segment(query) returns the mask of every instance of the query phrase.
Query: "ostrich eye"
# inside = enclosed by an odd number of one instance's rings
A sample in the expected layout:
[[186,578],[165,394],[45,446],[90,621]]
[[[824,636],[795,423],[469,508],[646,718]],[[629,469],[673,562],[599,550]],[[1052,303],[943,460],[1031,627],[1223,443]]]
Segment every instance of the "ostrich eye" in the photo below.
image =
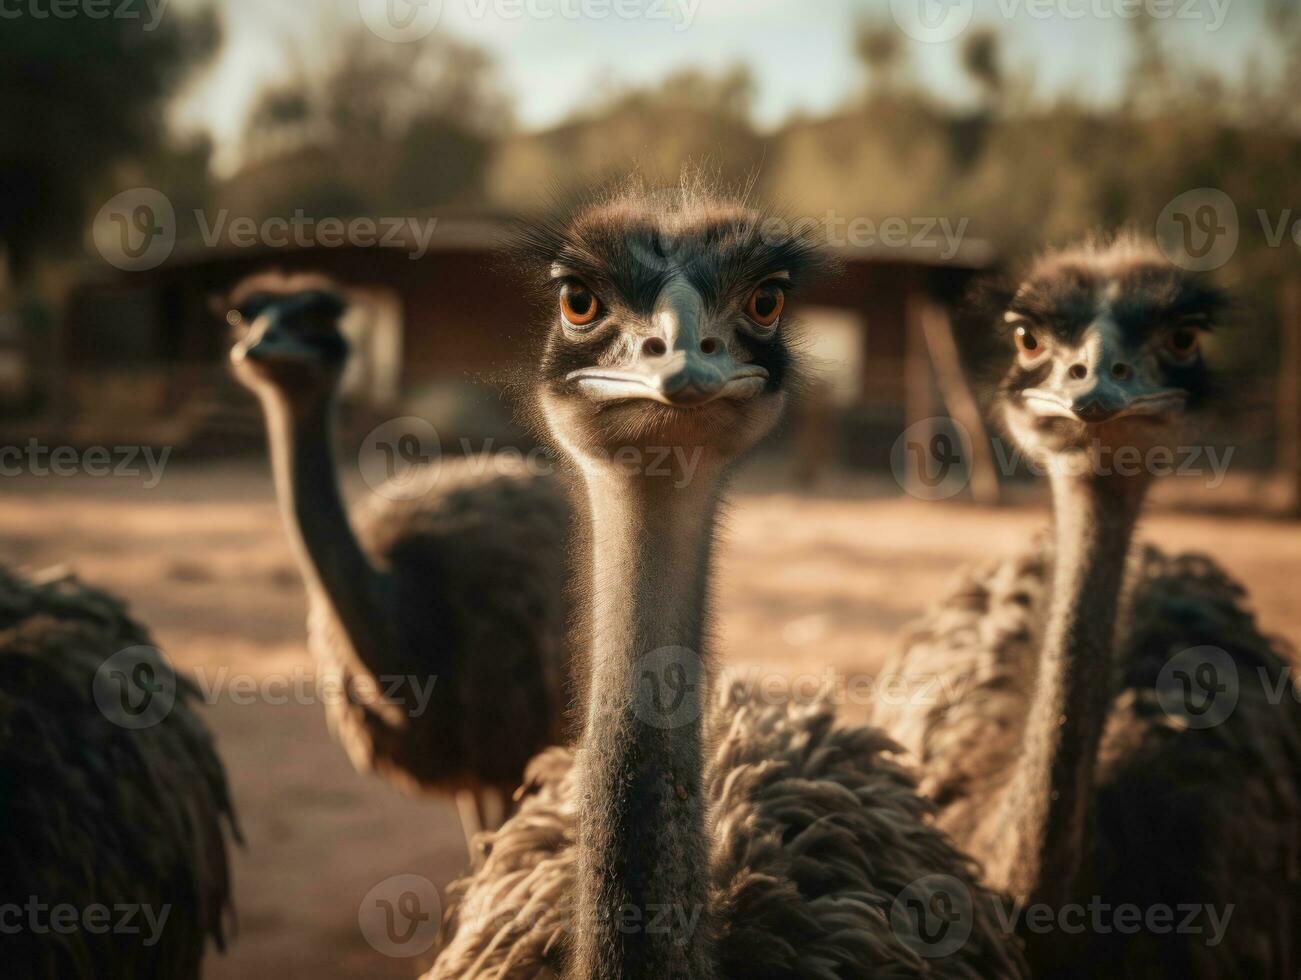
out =
[[586,286],[578,282],[568,282],[563,285],[560,294],[560,304],[562,316],[568,324],[578,327],[588,326],[594,322],[600,314],[601,309],[599,300]]
[[1165,342],[1165,349],[1178,360],[1189,360],[1199,351],[1201,338],[1198,330],[1190,326],[1177,326],[1166,335]]
[[779,284],[768,282],[757,287],[750,295],[746,304],[745,311],[750,320],[762,327],[771,327],[779,318],[784,306],[785,293]]
[[240,327],[244,322],[244,317],[240,310],[236,309],[231,309],[226,314],[225,318],[228,325],[234,328]]
[[1025,359],[1033,361],[1041,357],[1046,350],[1046,345],[1032,330],[1025,326],[1018,326],[1014,333],[1015,342],[1018,350]]

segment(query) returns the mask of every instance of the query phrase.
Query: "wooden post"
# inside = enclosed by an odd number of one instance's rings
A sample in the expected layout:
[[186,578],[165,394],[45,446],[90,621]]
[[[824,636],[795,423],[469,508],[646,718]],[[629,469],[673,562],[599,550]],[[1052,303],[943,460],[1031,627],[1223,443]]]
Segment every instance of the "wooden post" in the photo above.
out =
[[1292,280],[1285,283],[1280,292],[1280,350],[1278,384],[1278,464],[1285,480],[1288,503],[1292,516],[1301,518],[1301,281]]
[[921,314],[922,331],[945,405],[952,418],[965,428],[970,438],[970,487],[974,501],[983,505],[996,506],[1000,503],[1000,484],[980,406],[967,382],[947,309],[933,300],[923,299]]
[[[906,297],[905,320],[905,360],[904,365],[905,427],[910,429],[914,425],[933,417],[935,413],[935,402],[932,387],[932,374],[925,336],[924,320],[926,299],[919,289],[912,288]],[[926,492],[917,484],[918,476],[910,466],[907,470],[908,492],[923,498]],[[915,433],[927,444],[933,432]]]

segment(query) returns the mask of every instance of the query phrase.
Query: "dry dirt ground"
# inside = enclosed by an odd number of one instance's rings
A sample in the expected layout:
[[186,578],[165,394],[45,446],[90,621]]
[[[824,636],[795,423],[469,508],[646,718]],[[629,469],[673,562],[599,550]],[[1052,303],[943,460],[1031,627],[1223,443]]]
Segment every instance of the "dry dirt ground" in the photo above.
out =
[[[229,770],[247,841],[235,857],[240,934],[227,955],[208,959],[209,978],[414,977],[427,958],[388,957],[368,944],[358,925],[359,904],[371,888],[392,874],[417,873],[442,886],[462,868],[465,853],[453,809],[439,801],[409,799],[378,780],[355,773],[327,734],[321,705],[283,697],[283,686],[252,693],[230,684],[235,676],[283,684],[307,677],[312,666],[304,647],[304,595],[281,530],[264,467],[253,460],[200,467],[173,466],[154,490],[131,478],[8,478],[0,495],[0,554],[13,565],[34,569],[61,563],[128,598],[176,664],[197,674],[213,694],[207,713]],[[1019,547],[1046,519],[1040,506],[989,510],[965,505],[859,495],[798,496],[742,486],[729,517],[728,541],[721,550],[718,589],[722,652],[732,666],[818,682],[829,668],[856,677],[870,677],[904,626],[962,564]],[[1301,524],[1168,514],[1149,517],[1144,534],[1165,547],[1211,551],[1248,585],[1266,628],[1301,641]]]

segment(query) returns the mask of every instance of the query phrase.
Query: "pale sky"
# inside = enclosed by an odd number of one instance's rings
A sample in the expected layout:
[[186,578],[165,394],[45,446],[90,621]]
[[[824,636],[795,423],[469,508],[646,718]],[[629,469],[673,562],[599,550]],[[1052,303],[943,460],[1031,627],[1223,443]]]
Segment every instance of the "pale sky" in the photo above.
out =
[[[1107,100],[1117,95],[1131,51],[1125,12],[1140,3],[1162,18],[1162,30],[1181,51],[1233,75],[1265,48],[1260,0],[422,0],[438,11],[438,30],[488,49],[513,97],[518,120],[527,127],[546,127],[594,100],[611,85],[649,83],[681,65],[722,68],[740,61],[750,66],[757,83],[756,112],[761,124],[772,127],[798,110],[825,111],[842,103],[860,88],[864,79],[853,52],[854,25],[865,16],[891,23],[892,10],[925,3],[934,17],[970,5],[972,23],[992,25],[1004,36],[1006,63],[1015,71],[1031,71],[1044,95],[1070,91],[1087,100]],[[287,71],[291,50],[310,60],[334,31],[362,23],[361,5],[395,4],[404,11],[407,0],[220,0],[227,44],[208,73],[194,84],[177,105],[180,124],[207,128],[217,136],[222,170],[234,163],[230,151],[257,88]],[[938,93],[970,91],[957,62],[961,39],[923,42],[906,38],[914,65],[926,85]],[[619,11],[645,11],[643,16],[619,16]],[[171,0],[180,8],[200,0]]]

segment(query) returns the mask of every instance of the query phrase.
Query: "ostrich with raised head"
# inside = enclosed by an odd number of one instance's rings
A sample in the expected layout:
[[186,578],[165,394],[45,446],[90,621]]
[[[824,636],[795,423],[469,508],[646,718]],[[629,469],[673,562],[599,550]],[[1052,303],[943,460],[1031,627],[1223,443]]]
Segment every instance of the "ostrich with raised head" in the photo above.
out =
[[[737,460],[772,428],[792,387],[795,361],[786,303],[820,262],[815,244],[706,189],[687,185],[668,196],[630,190],[531,231],[524,244],[555,298],[536,391],[541,421],[576,469],[588,515],[585,727],[575,752],[554,749],[535,760],[521,810],[487,840],[486,855],[472,875],[453,887],[444,946],[431,978],[526,978],[561,975],[579,980],[658,980],[662,978],[1013,977],[1022,975],[1018,950],[998,926],[994,896],[976,883],[974,866],[936,829],[907,772],[885,758],[893,744],[876,729],[837,727],[831,705],[766,704],[742,689],[712,692],[716,664],[710,642],[710,568],[725,483]],[[939,910],[965,930],[950,949],[915,917]]]
[[[1054,504],[1054,533],[1021,556],[975,568],[932,607],[886,672],[947,681],[927,688],[948,695],[924,707],[879,703],[872,719],[901,741],[921,767],[923,788],[940,806],[940,824],[987,867],[989,883],[1026,903],[1053,909],[1136,906],[1146,923],[1138,931],[1088,918],[1084,929],[1027,931],[1028,954],[1038,975],[1145,977],[1296,977],[1301,947],[1301,720],[1286,647],[1260,631],[1240,585],[1203,554],[1169,555],[1132,543],[1153,472],[1174,446],[1185,419],[1218,397],[1201,343],[1226,303],[1207,278],[1177,268],[1132,236],[1047,254],[998,305],[1013,356],[996,396],[1010,438],[1049,472]],[[1167,917],[1184,923],[1186,907],[1205,912],[1196,930],[1164,927]]]
[[198,692],[155,648],[149,634],[115,598],[63,575],[29,580],[0,569],[0,889],[0,947],[5,975],[42,980],[93,978],[197,980],[208,941],[224,949],[231,916],[227,836],[239,837],[229,791],[210,733],[193,708]]
[[383,487],[349,517],[337,479],[334,452],[337,393],[350,348],[339,326],[346,305],[337,286],[322,277],[263,274],[243,282],[230,297],[228,319],[242,333],[231,353],[236,376],[262,401],[279,503],[309,595],[309,638],[320,672],[348,695],[326,702],[331,727],[357,769],[373,769],[408,791],[454,795],[467,839],[498,824],[530,756],[562,735],[568,631],[566,544],[571,505],[557,479],[508,457],[449,458],[402,475],[403,485],[391,493]]

